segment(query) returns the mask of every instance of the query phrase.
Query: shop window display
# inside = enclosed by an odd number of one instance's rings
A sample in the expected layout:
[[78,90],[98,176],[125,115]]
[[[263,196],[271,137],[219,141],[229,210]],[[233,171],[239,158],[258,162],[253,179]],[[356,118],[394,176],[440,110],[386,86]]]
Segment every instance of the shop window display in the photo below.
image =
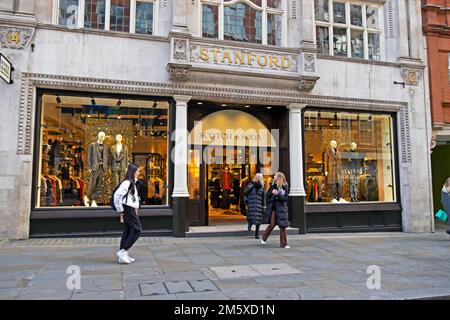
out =
[[308,203],[331,203],[335,204],[365,202],[391,202],[396,201],[395,188],[395,166],[393,148],[393,120],[391,115],[348,112],[338,112],[309,110],[304,113],[305,135],[305,179],[306,199]]
[[[35,207],[89,207],[108,206],[112,191],[117,184],[124,179],[128,164],[136,162],[141,168],[140,187],[142,205],[167,204],[167,200],[168,108],[168,101],[153,101],[60,95],[42,95],[40,136],[41,152],[39,167],[38,194]],[[145,162],[138,158],[144,154]]]

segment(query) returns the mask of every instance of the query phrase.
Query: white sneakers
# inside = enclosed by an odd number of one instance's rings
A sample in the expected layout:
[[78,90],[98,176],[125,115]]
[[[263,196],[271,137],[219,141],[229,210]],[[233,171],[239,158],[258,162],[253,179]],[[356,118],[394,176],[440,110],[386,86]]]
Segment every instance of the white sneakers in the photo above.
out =
[[134,262],[135,260],[136,259],[132,258],[129,256],[127,251],[123,249],[122,249],[117,252],[117,255],[119,259],[119,263],[128,264]]
[[286,249],[292,248],[288,245],[284,246],[285,250]]
[[261,244],[265,245],[266,244],[266,240],[265,242],[262,238],[260,240]]

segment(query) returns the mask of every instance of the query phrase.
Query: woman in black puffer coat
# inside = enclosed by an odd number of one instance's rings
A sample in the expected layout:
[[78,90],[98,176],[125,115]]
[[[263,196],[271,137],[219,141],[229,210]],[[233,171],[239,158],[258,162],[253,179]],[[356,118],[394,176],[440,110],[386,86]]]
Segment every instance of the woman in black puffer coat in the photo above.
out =
[[288,200],[288,186],[284,174],[278,171],[274,176],[274,180],[266,194],[266,208],[263,220],[263,223],[269,223],[269,225],[264,232],[261,238],[261,243],[265,244],[275,226],[278,225],[280,229],[280,247],[287,249],[291,247],[287,243],[286,229],[289,225],[288,218],[288,208],[287,204]]
[[248,230],[251,231],[251,226],[254,224],[256,228],[255,234],[255,238],[259,240],[259,230],[263,217],[265,210],[265,189],[263,183],[263,176],[261,173],[257,173],[253,181],[248,184],[244,191],[245,202],[247,206],[247,212]]

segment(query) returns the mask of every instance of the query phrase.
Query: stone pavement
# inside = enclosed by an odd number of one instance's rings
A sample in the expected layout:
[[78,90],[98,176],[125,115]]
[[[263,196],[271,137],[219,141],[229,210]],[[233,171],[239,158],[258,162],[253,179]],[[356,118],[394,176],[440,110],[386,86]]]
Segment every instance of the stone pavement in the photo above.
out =
[[[161,237],[141,238],[129,252],[137,261],[129,265],[117,264],[115,254],[119,242],[119,238],[91,238],[33,239],[0,243],[0,299],[181,299],[212,300],[235,299],[267,300],[280,299],[410,299],[435,297],[445,299],[450,298],[450,237],[442,231],[431,234],[379,233],[345,234],[313,234],[288,236],[291,249],[279,249],[279,238],[273,235],[265,246],[250,236],[226,238],[183,238]],[[381,289],[367,289],[368,276],[367,268],[372,265],[379,266],[381,273]],[[68,277],[67,268],[73,265],[79,267],[81,276],[80,289],[67,288]],[[69,285],[77,282],[69,281]]]

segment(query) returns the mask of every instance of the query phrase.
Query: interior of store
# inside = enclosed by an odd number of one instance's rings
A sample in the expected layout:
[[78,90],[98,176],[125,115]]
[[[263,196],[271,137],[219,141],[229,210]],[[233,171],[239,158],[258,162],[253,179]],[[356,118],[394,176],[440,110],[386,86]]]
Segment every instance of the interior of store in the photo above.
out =
[[169,105],[168,100],[145,100],[68,95],[44,94],[41,100],[41,154],[39,161],[38,195],[36,201],[36,207],[87,207],[108,206],[112,191],[118,182],[124,179],[128,164],[137,163],[140,169],[140,195],[143,205],[167,205],[168,123],[169,117],[168,113]]

